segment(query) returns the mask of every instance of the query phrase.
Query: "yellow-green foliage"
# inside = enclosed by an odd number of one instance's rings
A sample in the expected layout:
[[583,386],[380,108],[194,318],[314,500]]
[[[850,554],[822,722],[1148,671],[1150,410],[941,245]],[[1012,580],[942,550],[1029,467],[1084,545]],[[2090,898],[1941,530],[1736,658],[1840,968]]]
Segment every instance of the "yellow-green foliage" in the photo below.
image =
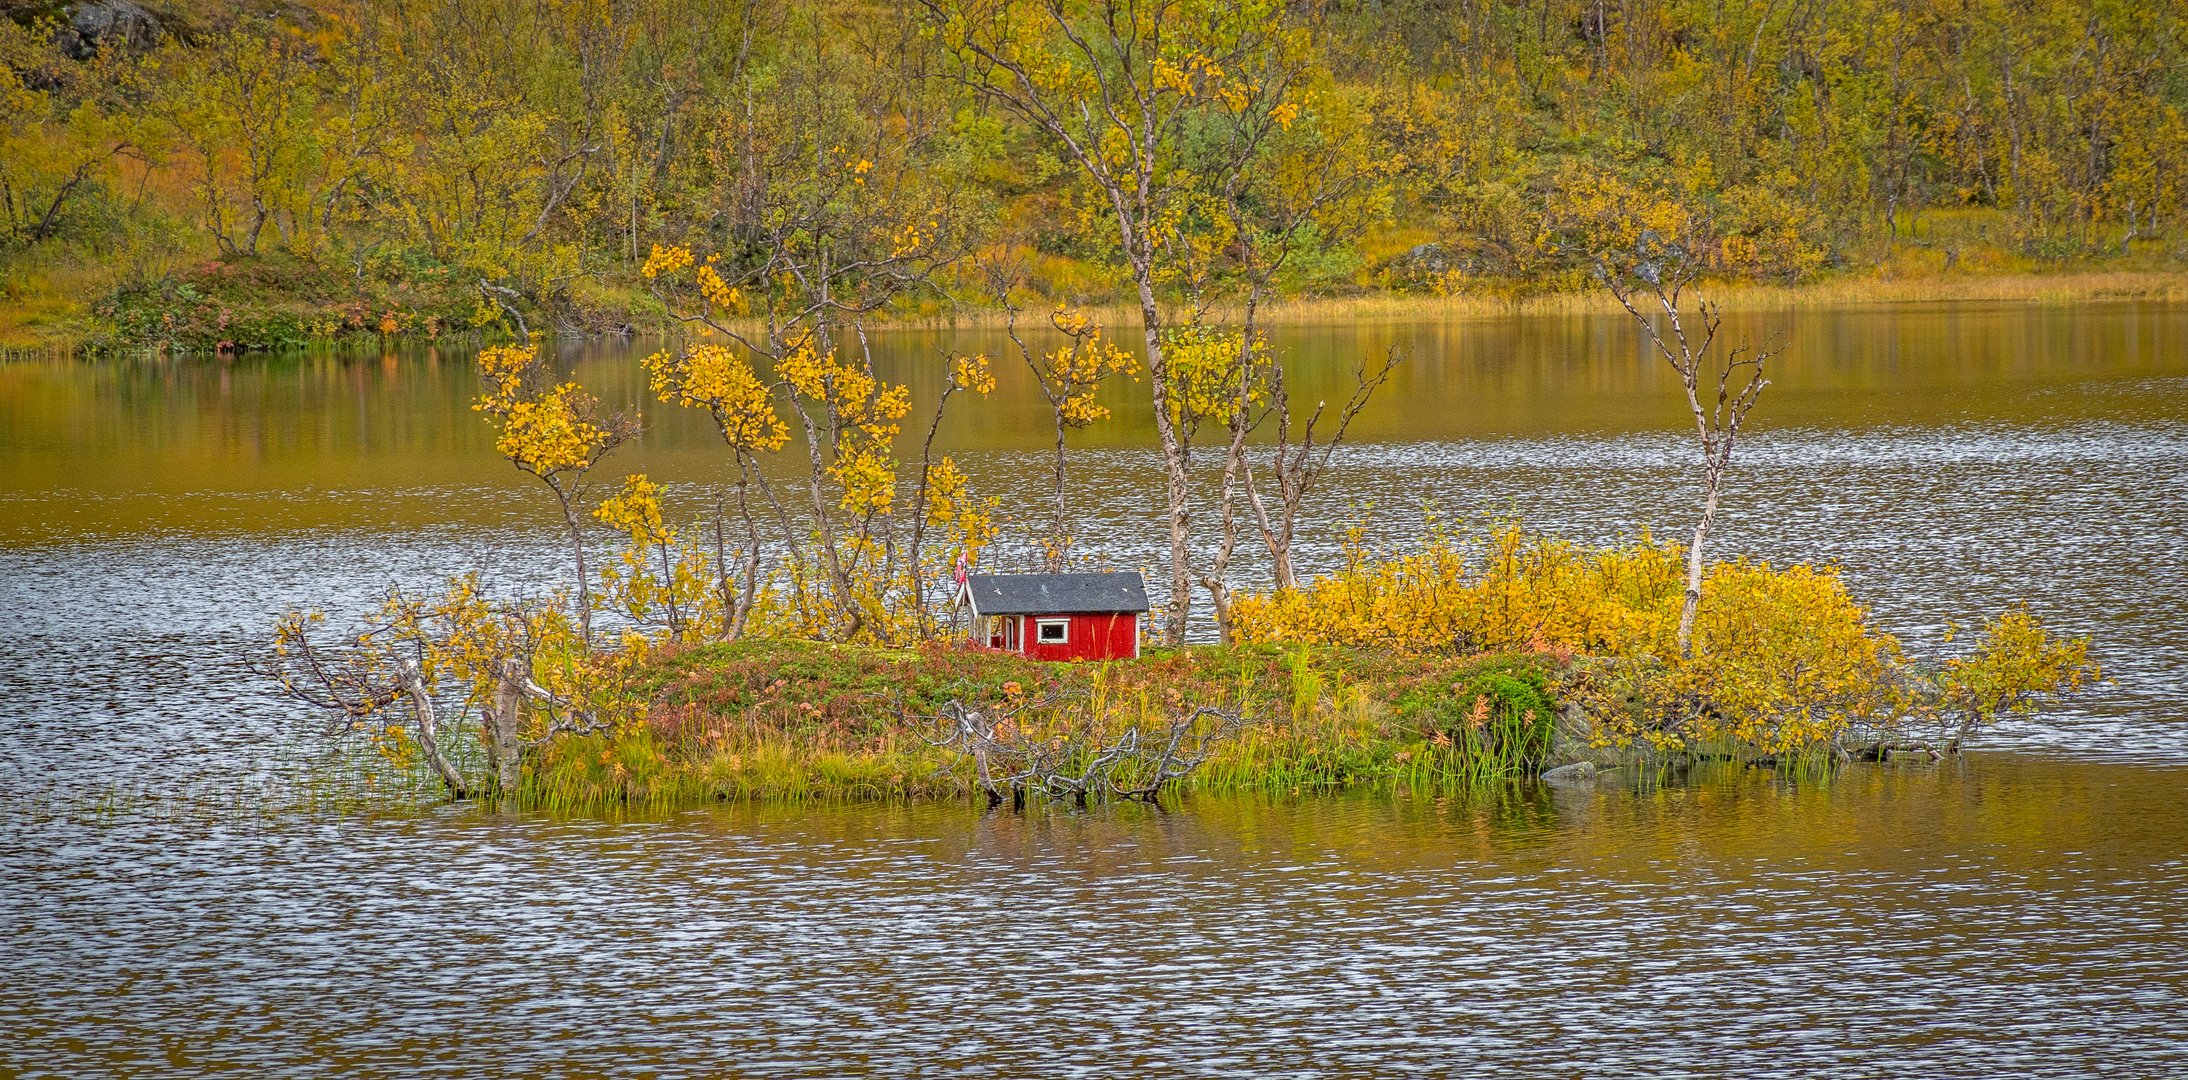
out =
[[1678,668],[1683,686],[1714,709],[1701,735],[1730,738],[1774,750],[1801,747],[1829,740],[1850,727],[1891,720],[1890,711],[1905,707],[1896,682],[1903,659],[1897,639],[1876,629],[1835,572],[1798,564],[1781,570],[1757,562],[1717,563],[1704,583],[1704,602],[1697,612],[1695,654]]
[[1507,522],[1474,539],[1435,529],[1417,551],[1378,560],[1369,558],[1355,540],[1343,569],[1297,590],[1240,596],[1233,609],[1233,633],[1241,641],[1303,642],[1418,652],[1477,652],[1535,648],[1577,653],[1667,652],[1676,628],[1682,578],[1681,549],[1645,539],[1623,547],[1597,550],[1527,532]]
[[717,740],[695,753],[691,748],[665,749],[653,731],[642,728],[619,734],[562,738],[545,748],[528,769],[520,797],[527,805],[546,810],[591,810],[609,806],[667,807],[713,801],[881,800],[962,794],[962,781],[944,771],[947,761],[924,745],[905,750],[877,748],[857,752],[800,745],[786,740]]
[[1647,539],[1596,550],[1528,533],[1505,522],[1472,539],[1434,530],[1419,551],[1374,561],[1354,548],[1345,568],[1297,590],[1244,596],[1234,605],[1234,633],[1240,641],[1299,642],[1437,653],[1530,650],[1572,660],[1559,686],[1562,695],[1590,710],[1602,742],[1676,749],[1731,743],[1775,755],[1939,725],[1963,734],[2007,716],[2026,715],[2056,696],[2080,689],[2097,675],[2084,640],[2056,638],[2023,609],[1988,622],[1975,652],[1932,671],[1910,661],[1897,638],[1876,627],[1833,569],[1741,561],[1715,564],[1705,578],[1692,655],[1682,659],[1674,641],[1682,594],[1681,548]]
[[2089,659],[2087,638],[2060,638],[2047,632],[2025,607],[2014,607],[1985,623],[1972,656],[1947,660],[1936,681],[1942,693],[1930,705],[1940,723],[1956,727],[1961,734],[2001,716],[2030,716],[2055,695],[2082,689],[2099,677],[2099,670]]
[[[1026,246],[1037,289],[1053,299],[1130,302],[1112,206],[1027,119],[982,97],[1023,74],[1109,171],[1145,155],[1154,171],[1143,238],[1169,301],[1210,298],[1265,270],[1277,294],[1351,294],[1365,285],[1476,296],[1584,288],[1594,253],[1568,226],[1611,243],[1637,225],[1688,236],[1713,275],[1784,282],[1915,261],[1964,271],[2095,256],[2177,268],[2188,158],[2180,4],[1860,0],[1801,6],[1766,0],[1343,5],[1253,3],[1133,8],[1004,0],[890,6],[829,0],[763,5],[692,5],[656,0],[400,0],[272,5],[208,0],[149,5],[165,34],[85,51],[52,2],[16,3],[0,24],[0,292],[0,331],[31,307],[44,330],[103,293],[92,329],[117,344],[273,346],[354,333],[437,333],[501,320],[474,288],[481,278],[509,284],[563,327],[669,322],[645,280],[687,268],[719,312],[765,315],[771,286],[742,276],[754,266],[648,259],[711,236],[828,237],[851,211],[864,265],[1005,244]],[[950,315],[988,290],[967,270],[947,294],[917,289],[889,301],[899,315]],[[1014,65],[951,66],[975,46]],[[1246,170],[1222,167],[1234,146],[1255,147]],[[1128,50],[1091,41],[1121,26]]]

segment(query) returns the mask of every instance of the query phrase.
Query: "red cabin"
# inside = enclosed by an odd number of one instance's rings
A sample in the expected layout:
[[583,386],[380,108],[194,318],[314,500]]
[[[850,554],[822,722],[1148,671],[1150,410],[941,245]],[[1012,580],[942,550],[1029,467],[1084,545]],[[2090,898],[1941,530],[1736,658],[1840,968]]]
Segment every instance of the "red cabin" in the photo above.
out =
[[991,647],[1039,660],[1103,660],[1136,658],[1139,654],[1140,616],[1149,609],[1143,578],[1135,572],[969,575],[961,596],[971,611],[974,640],[984,638]]

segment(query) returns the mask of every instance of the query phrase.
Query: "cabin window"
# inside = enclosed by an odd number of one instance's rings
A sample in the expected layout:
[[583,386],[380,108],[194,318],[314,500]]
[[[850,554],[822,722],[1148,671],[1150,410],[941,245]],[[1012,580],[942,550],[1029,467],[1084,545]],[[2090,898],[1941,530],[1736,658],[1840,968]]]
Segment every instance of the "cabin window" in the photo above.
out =
[[1069,642],[1069,621],[1062,619],[1045,619],[1036,621],[1036,641],[1042,644],[1062,644]]

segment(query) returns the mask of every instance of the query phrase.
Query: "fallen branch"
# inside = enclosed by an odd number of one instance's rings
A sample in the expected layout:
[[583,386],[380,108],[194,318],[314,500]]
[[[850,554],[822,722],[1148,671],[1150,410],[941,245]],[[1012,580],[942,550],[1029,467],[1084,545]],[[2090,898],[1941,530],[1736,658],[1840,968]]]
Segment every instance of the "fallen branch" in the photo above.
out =
[[1112,736],[1103,731],[1095,717],[1061,734],[1035,732],[1015,721],[1024,712],[1054,705],[1058,699],[1049,697],[1003,705],[977,706],[958,699],[944,703],[934,714],[918,718],[921,738],[972,763],[975,785],[993,808],[1007,800],[1021,808],[1030,794],[1085,806],[1098,797],[1154,802],[1165,787],[1187,776],[1210,756],[1216,746],[1245,725],[1239,712],[1206,705],[1172,718],[1159,731],[1130,726]]

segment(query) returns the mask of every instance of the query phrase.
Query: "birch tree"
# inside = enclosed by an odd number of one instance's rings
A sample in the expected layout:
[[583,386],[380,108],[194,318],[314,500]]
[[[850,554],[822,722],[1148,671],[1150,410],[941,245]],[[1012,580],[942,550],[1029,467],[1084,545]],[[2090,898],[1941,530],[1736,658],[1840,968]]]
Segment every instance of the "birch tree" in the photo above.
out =
[[[900,71],[907,26],[819,9],[777,15],[756,28],[751,61],[739,69],[734,97],[716,105],[710,200],[718,227],[699,244],[656,245],[640,272],[686,338],[647,360],[661,400],[711,411],[738,465],[736,492],[747,540],[746,590],[758,572],[752,491],[777,535],[794,632],[836,640],[900,641],[924,630],[922,552],[925,515],[945,518],[970,558],[989,528],[963,491],[963,474],[948,460],[922,459],[910,492],[903,492],[895,446],[910,408],[911,386],[882,377],[867,330],[895,305],[934,291],[937,275],[962,258],[977,220],[950,152],[949,110],[930,84]],[[943,395],[993,386],[985,357],[959,357],[948,364]],[[802,478],[777,490],[753,455],[786,447],[803,453]]]
[[1636,258],[1619,271],[1600,266],[1601,279],[1642,330],[1652,352],[1666,361],[1679,376],[1702,459],[1702,489],[1699,511],[1688,550],[1685,591],[1676,643],[1682,658],[1691,655],[1696,618],[1706,566],[1705,545],[1718,513],[1724,479],[1749,413],[1767,384],[1766,366],[1773,353],[1769,348],[1721,345],[1722,307],[1692,293],[1698,268],[1685,247],[1644,230],[1635,249]]
[[1166,289],[1190,278],[1196,268],[1179,243],[1196,175],[1225,175],[1247,169],[1262,148],[1255,141],[1224,141],[1216,152],[1230,162],[1192,154],[1194,137],[1205,123],[1243,115],[1274,116],[1285,110],[1305,64],[1271,60],[1305,53],[1312,45],[1310,32],[1287,5],[1268,0],[1222,3],[1205,0],[1044,0],[919,0],[930,31],[941,47],[948,77],[1036,132],[1090,189],[1092,204],[1114,236],[1114,257],[1137,299],[1164,472],[1170,575],[1163,636],[1174,644],[1184,639],[1194,591],[1189,443],[1177,427],[1163,301]]

